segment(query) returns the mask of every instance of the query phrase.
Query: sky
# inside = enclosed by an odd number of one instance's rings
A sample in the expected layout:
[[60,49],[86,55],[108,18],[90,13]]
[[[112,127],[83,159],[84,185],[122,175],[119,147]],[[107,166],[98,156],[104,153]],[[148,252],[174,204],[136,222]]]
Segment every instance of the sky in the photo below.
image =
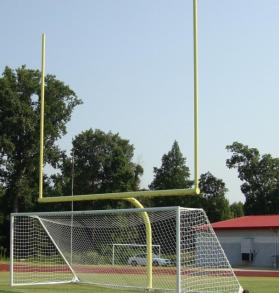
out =
[[[69,85],[83,101],[83,105],[76,108],[67,127],[69,133],[59,141],[60,147],[70,152],[72,139],[82,131],[90,128],[117,133],[131,142],[135,148],[134,162],[141,164],[144,168],[141,186],[146,188],[153,178],[153,167],[161,165],[161,156],[170,150],[173,142],[177,140],[193,175],[193,67],[192,0],[50,0],[46,1],[36,0],[2,0],[0,6],[0,73],[7,66],[16,68],[24,64],[29,68],[40,68],[41,52],[41,33],[46,32],[46,71]],[[213,175],[224,180],[229,191],[227,195],[230,202],[246,200],[240,190],[241,183],[237,177],[237,171],[226,168],[225,161],[231,156],[224,148],[235,141],[258,148],[261,154],[268,153],[279,158],[278,114],[279,74],[279,37],[279,0],[199,0],[200,141],[200,173],[210,171]]]

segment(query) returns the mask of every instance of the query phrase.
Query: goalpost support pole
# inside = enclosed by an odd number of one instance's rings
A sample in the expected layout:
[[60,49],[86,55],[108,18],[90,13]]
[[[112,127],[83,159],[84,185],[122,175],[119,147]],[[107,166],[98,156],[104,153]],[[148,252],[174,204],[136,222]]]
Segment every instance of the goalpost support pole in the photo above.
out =
[[[147,263],[146,267],[147,275],[147,290],[152,289],[153,285],[152,272],[152,233],[151,223],[147,212],[142,212],[141,214],[145,225],[146,237],[146,250],[147,257],[146,259]],[[126,200],[129,202],[137,208],[143,209],[144,207],[137,199],[133,198],[127,198]]]

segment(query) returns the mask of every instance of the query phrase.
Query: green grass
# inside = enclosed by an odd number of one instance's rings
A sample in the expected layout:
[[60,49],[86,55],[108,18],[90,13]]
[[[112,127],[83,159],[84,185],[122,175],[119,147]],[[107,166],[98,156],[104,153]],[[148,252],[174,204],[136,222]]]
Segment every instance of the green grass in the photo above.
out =
[[250,293],[278,293],[279,291],[279,277],[275,278],[276,277],[240,277],[238,278],[243,288],[248,289]]
[[[125,293],[129,292],[134,293],[137,291],[125,290],[121,290],[102,288],[90,285],[80,285],[76,284],[62,285],[38,286],[19,287],[11,288],[8,283],[9,281],[9,273],[0,273],[0,293],[50,293],[61,293],[65,292],[70,293],[70,292],[79,293],[85,293],[89,292],[100,293]],[[239,280],[242,286],[250,291],[250,293],[279,293],[279,278],[257,277],[240,277]]]
[[[14,292],[15,293],[45,293],[43,292],[50,293],[61,293],[65,292],[70,293],[70,292],[79,293],[87,293],[91,292],[98,293],[127,293],[127,291],[110,289],[97,287],[92,285],[65,284],[59,285],[34,286],[13,287],[13,288],[9,286],[8,281],[9,283],[9,273],[0,273],[0,293],[10,293]],[[129,292],[134,293],[137,291],[130,291],[129,289]]]

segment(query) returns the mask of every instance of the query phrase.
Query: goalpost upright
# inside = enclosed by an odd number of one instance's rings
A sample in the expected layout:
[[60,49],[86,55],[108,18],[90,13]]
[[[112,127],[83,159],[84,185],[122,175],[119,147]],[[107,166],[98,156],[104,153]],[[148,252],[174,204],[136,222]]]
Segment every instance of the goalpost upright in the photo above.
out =
[[39,171],[39,200],[43,198],[43,186],[44,166],[44,108],[45,100],[44,102],[45,94],[45,35],[43,32],[42,37],[42,42],[41,63],[41,87],[40,108],[40,150]]
[[81,201],[87,201],[115,199],[126,199],[131,197],[135,198],[142,197],[157,197],[197,195],[200,194],[199,183],[199,125],[198,121],[199,117],[199,104],[198,81],[198,39],[197,0],[193,0],[193,37],[194,49],[193,47],[194,55],[194,127],[194,188],[186,189],[179,189],[144,191],[118,192],[113,193],[97,194],[75,195],[49,197],[43,196],[43,185],[44,163],[44,98],[45,94],[44,90],[45,70],[45,34],[42,35],[42,66],[41,75],[41,105],[40,140],[40,169],[39,192],[39,196],[38,201],[42,203],[51,203]]

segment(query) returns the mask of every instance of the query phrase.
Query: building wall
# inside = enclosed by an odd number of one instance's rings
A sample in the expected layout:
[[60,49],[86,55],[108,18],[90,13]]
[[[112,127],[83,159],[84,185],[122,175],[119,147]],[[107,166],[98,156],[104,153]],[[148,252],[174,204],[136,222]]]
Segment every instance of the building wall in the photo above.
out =
[[[275,255],[279,255],[279,229],[275,230],[268,229],[264,230],[252,230],[216,230],[215,232],[232,266],[239,266],[241,265],[259,267],[275,267]],[[241,253],[241,244],[244,238],[253,238],[253,255],[254,253],[253,261],[243,261]],[[277,259],[277,268],[279,265]]]

